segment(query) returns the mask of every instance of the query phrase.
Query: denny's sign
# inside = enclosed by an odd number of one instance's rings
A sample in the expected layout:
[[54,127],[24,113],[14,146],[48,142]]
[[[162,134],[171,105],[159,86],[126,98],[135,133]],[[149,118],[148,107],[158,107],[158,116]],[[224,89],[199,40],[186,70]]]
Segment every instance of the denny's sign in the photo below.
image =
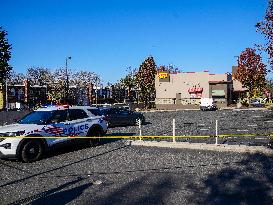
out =
[[168,72],[164,72],[160,71],[162,72],[158,72],[158,75],[159,79],[164,79],[169,78],[169,73]]
[[168,71],[160,71],[157,73],[158,79],[159,77],[159,82],[170,82],[170,76]]

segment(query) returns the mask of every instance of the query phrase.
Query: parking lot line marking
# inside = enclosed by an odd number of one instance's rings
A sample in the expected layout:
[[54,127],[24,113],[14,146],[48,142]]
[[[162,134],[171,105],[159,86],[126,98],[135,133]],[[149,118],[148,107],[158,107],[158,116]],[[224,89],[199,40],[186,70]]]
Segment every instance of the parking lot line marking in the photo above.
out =
[[265,121],[263,122],[272,123],[273,121]]

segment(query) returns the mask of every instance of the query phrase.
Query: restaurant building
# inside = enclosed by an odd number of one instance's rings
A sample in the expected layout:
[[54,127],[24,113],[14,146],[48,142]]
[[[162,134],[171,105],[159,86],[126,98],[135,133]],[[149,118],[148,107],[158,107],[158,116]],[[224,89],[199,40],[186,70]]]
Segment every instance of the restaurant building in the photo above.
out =
[[194,108],[199,107],[200,99],[203,98],[213,98],[217,103],[218,107],[222,107],[226,106],[232,102],[232,98],[233,86],[232,76],[230,73],[220,74],[212,74],[207,71],[199,72],[192,72],[170,73],[166,71],[160,71],[157,75],[155,80],[156,96],[155,102],[156,108],[161,109],[169,109],[190,108]]

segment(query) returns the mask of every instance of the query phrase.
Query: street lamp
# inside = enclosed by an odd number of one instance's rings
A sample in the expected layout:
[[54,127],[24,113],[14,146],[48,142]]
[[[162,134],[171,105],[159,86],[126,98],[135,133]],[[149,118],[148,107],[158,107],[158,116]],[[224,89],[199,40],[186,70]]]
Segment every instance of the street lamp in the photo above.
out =
[[95,93],[95,97],[96,103],[95,101],[96,104],[96,108],[98,104],[98,85],[99,77],[97,76],[95,76],[95,87],[96,85]]
[[66,82],[65,91],[65,95],[66,101],[68,99],[69,85],[69,79],[68,72],[68,68],[67,64],[68,60],[71,60],[71,57],[66,57],[65,67],[66,73]]
[[7,83],[8,79],[8,75],[6,71],[5,87],[5,92],[6,90],[5,97],[6,104],[6,108],[7,112],[9,107],[8,106],[8,81]]

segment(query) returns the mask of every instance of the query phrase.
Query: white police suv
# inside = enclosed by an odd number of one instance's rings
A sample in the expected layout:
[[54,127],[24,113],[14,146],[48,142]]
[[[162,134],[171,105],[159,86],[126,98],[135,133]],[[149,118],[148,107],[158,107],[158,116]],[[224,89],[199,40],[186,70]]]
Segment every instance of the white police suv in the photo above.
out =
[[[0,126],[0,157],[4,158],[6,157],[17,158],[25,162],[32,162],[41,159],[43,155],[48,149],[55,145],[70,142],[76,136],[103,136],[107,131],[107,122],[100,116],[93,115],[89,106],[50,106],[37,109],[24,117],[15,124]],[[88,138],[87,141],[94,145],[98,142],[98,138]],[[29,139],[34,136],[36,138]]]

